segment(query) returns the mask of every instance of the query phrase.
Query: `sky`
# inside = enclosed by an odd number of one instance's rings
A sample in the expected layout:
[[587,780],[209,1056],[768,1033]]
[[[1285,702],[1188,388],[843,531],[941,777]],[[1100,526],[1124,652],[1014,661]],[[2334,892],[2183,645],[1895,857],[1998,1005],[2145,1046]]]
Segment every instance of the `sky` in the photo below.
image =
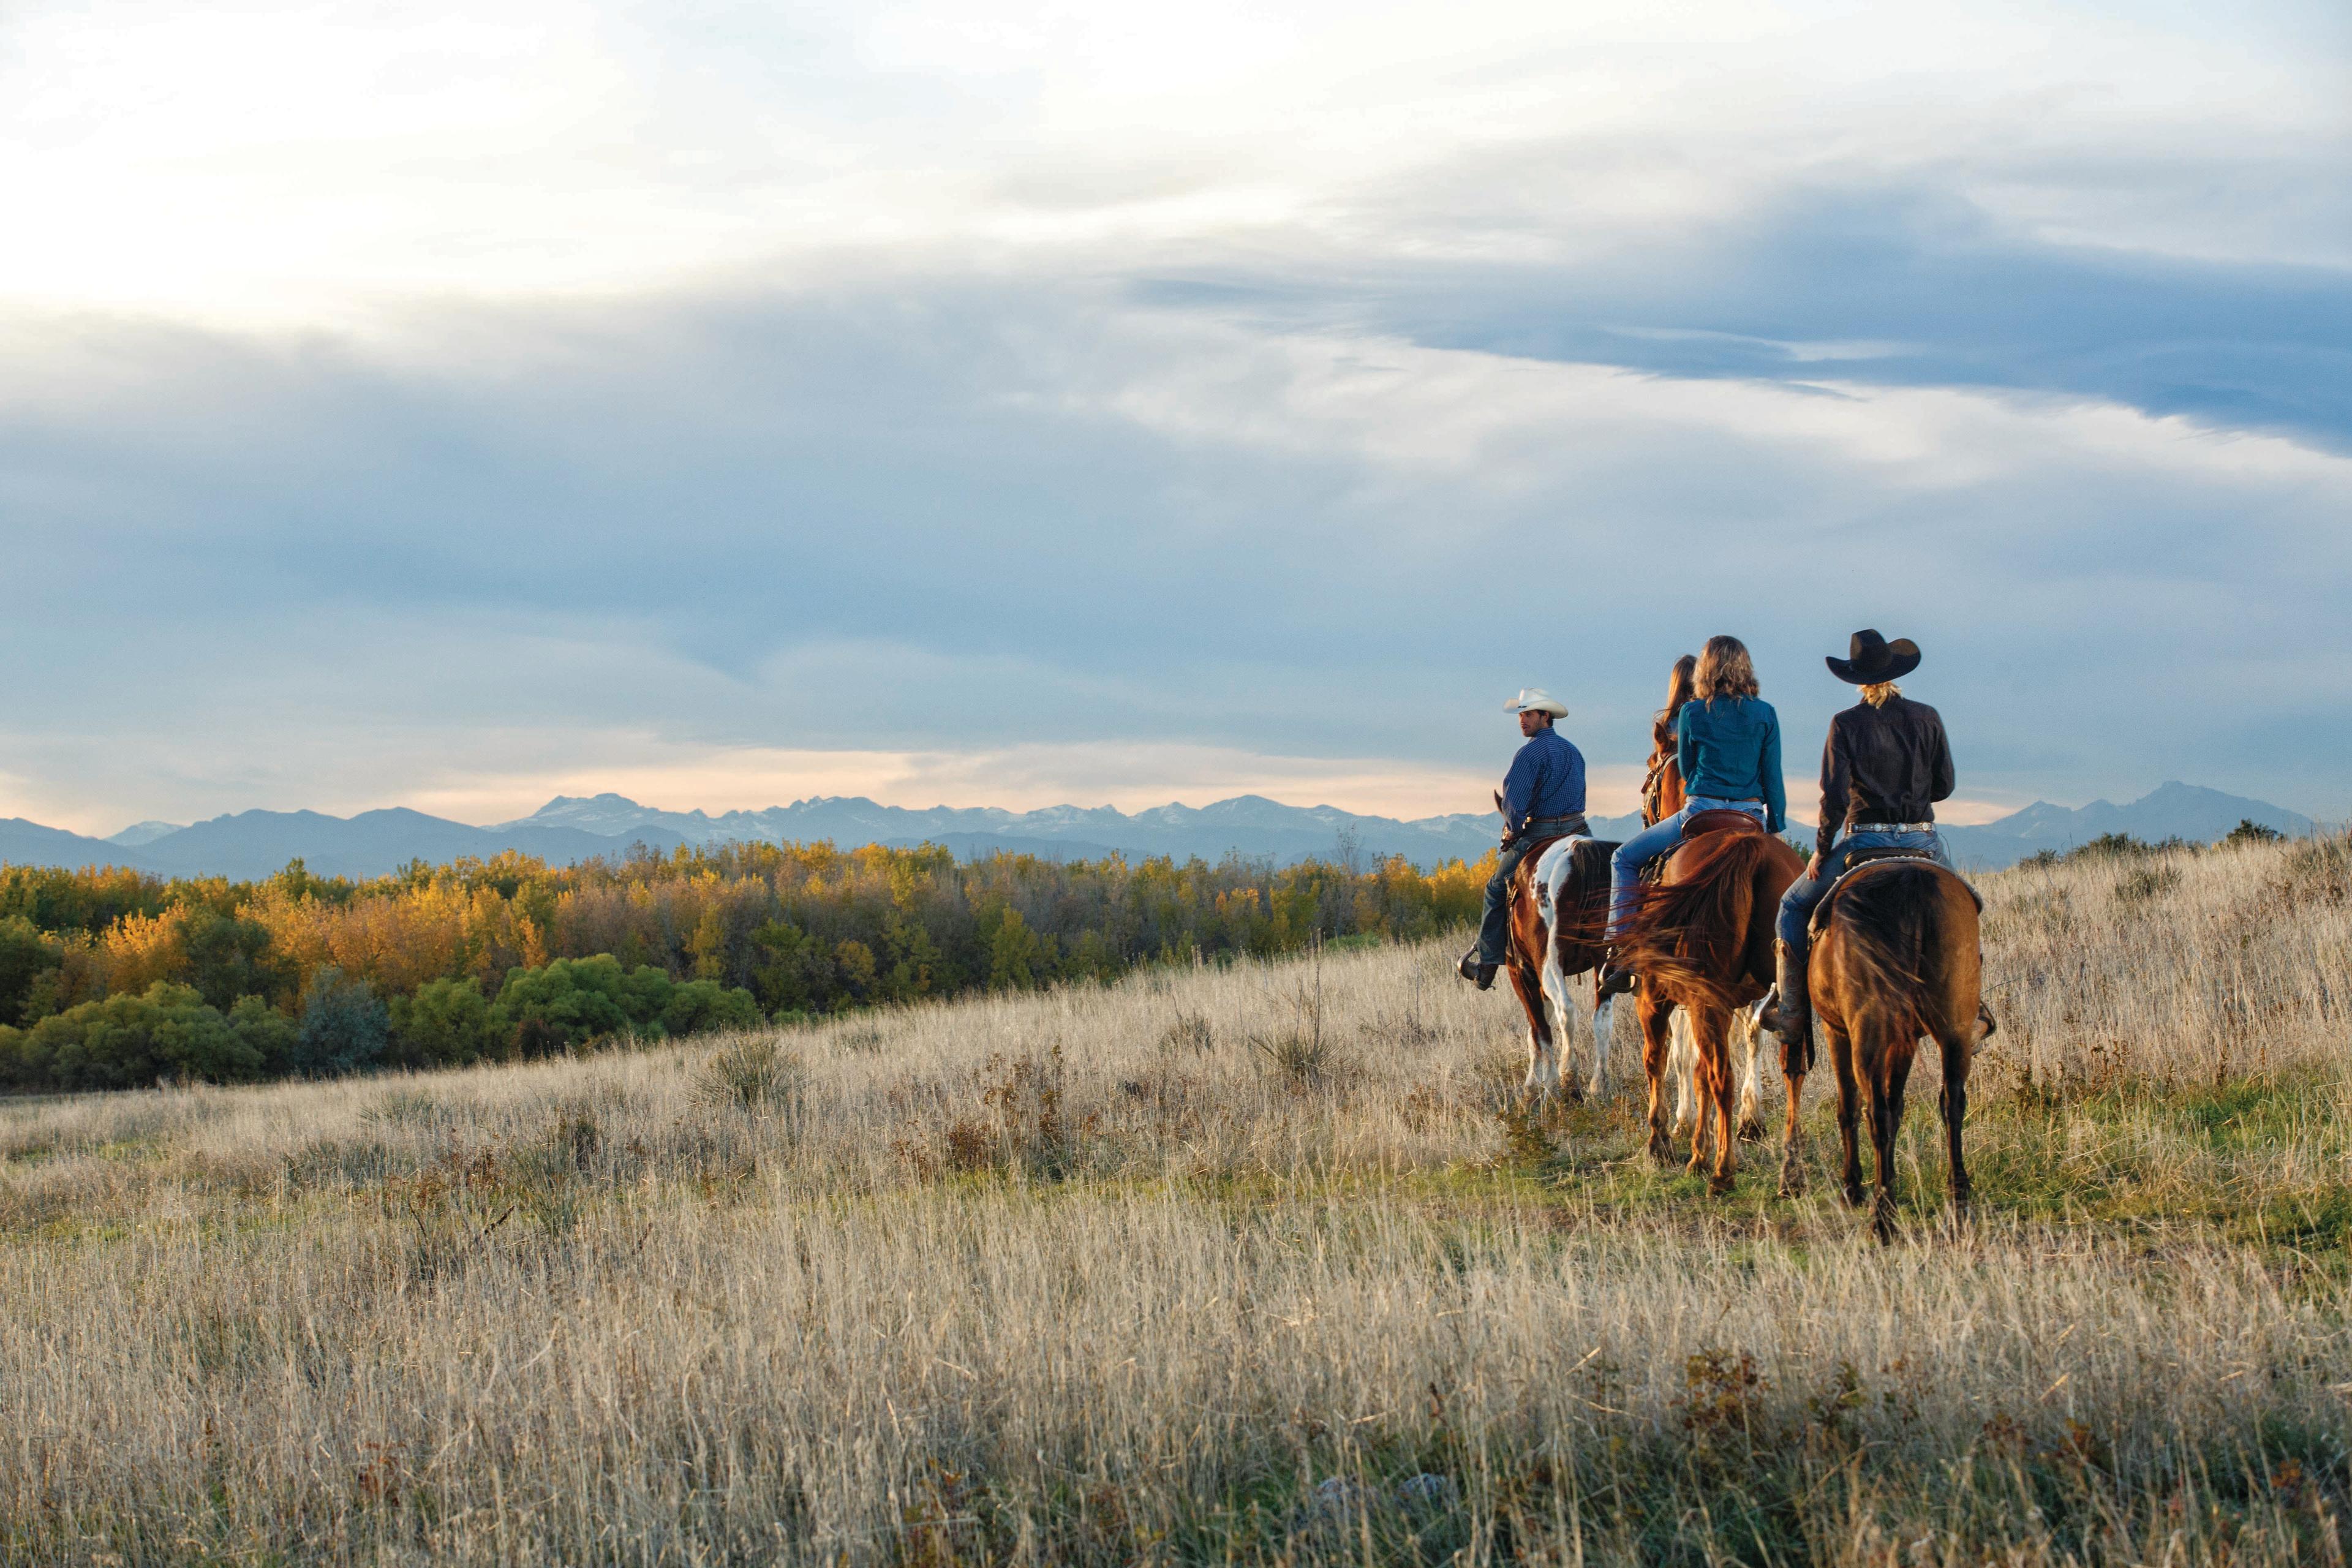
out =
[[1629,809],[1670,662],[1719,631],[1745,637],[1785,728],[1792,801],[1805,802],[1826,718],[1851,697],[1820,662],[1866,625],[1926,650],[1906,691],[1943,710],[1961,773],[1957,819],[2196,782],[2337,820],[2352,816],[2352,17],[2342,5],[1667,4],[1191,5],[309,4],[22,0],[0,11],[0,812],[87,832],[255,808],[410,806],[484,823],[604,788],[677,810],[859,794],[906,805],[1197,805],[1241,792],[1404,816],[1481,810],[1518,739],[1502,702],[1528,683],[1563,698],[1603,812]]

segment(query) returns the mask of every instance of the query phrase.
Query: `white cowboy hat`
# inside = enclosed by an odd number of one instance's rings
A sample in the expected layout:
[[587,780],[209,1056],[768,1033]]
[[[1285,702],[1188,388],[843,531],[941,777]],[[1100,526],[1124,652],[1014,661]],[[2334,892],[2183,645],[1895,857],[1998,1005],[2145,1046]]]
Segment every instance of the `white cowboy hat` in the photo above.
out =
[[1560,718],[1566,716],[1570,710],[1566,704],[1553,698],[1540,688],[1526,688],[1521,689],[1517,699],[1506,704],[1505,711],[1514,713],[1528,710],[1540,710]]

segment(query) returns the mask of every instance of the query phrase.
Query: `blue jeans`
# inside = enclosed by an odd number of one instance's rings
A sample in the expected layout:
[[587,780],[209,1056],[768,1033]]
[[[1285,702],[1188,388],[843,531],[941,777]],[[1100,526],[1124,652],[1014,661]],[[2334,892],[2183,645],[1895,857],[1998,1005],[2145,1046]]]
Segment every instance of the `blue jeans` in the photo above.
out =
[[1864,848],[1895,848],[1925,852],[1948,869],[1955,869],[1940,835],[1934,831],[1905,833],[1856,829],[1839,840],[1822,859],[1818,877],[1801,877],[1784,894],[1776,921],[1776,935],[1788,945],[1801,973],[1809,951],[1809,925],[1814,910],[1836,880],[1854,851]]
[[1682,841],[1685,818],[1699,812],[1717,809],[1738,810],[1753,816],[1761,823],[1767,822],[1767,809],[1761,802],[1736,801],[1705,797],[1689,797],[1682,810],[1633,836],[1612,854],[1611,867],[1611,910],[1608,933],[1613,941],[1633,906],[1642,868],[1652,860],[1674,848]]

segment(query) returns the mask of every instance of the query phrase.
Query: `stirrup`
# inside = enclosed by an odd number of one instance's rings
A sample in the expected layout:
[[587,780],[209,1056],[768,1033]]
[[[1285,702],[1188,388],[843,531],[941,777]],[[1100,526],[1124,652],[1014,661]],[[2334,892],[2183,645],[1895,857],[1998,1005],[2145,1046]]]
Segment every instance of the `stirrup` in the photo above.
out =
[[1631,993],[1639,976],[1632,970],[1613,963],[1605,968],[1600,979],[1596,994],[1596,1002]]

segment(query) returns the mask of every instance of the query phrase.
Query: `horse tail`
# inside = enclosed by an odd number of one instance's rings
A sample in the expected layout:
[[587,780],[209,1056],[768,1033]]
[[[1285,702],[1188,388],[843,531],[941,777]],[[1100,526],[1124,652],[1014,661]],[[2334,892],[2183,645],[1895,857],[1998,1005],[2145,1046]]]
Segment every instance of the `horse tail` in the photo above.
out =
[[1619,962],[1651,980],[1701,993],[1727,1009],[1736,1005],[1738,984],[1745,968],[1756,881],[1775,853],[1777,840],[1762,832],[1722,831],[1686,840],[1674,853],[1677,881],[1639,889],[1618,937]]
[[1839,945],[1842,961],[1856,985],[1889,1009],[1895,1027],[1911,1037],[1948,1036],[1956,1026],[1973,1025],[1973,1019],[1951,1016],[1961,999],[1946,995],[1930,979],[1930,958],[1942,938],[1949,900],[1944,882],[1958,880],[1937,866],[1902,863],[1858,878],[1839,892],[1827,925]]

